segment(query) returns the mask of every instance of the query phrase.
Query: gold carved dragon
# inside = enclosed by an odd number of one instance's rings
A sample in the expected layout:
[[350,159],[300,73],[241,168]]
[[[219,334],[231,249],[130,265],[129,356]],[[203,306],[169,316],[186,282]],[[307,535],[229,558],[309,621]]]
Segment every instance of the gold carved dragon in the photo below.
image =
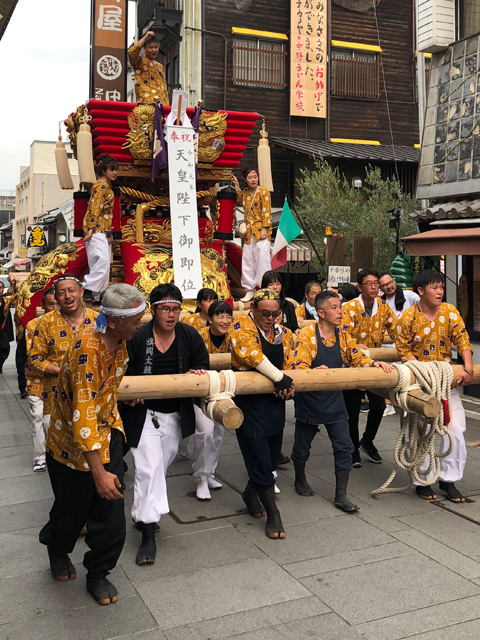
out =
[[129,150],[133,158],[139,160],[150,160],[152,156],[153,124],[154,124],[155,105],[147,105],[143,104],[135,107],[128,115],[128,122],[130,130],[126,137],[126,141],[121,147]]

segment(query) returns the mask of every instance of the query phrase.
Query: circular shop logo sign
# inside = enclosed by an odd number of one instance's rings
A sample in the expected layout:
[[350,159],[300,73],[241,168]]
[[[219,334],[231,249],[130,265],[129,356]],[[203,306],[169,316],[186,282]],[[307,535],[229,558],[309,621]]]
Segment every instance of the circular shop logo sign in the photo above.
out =
[[121,75],[122,71],[122,65],[120,60],[114,56],[110,55],[104,55],[98,60],[97,65],[97,72],[103,79],[108,80],[115,80]]

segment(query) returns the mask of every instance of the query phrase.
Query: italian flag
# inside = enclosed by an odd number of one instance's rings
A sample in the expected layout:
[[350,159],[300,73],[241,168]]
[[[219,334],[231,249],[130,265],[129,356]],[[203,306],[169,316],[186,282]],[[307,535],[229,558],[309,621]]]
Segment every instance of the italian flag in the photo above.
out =
[[302,233],[300,226],[297,223],[286,200],[285,200],[273,249],[272,260],[272,269],[274,270],[286,264],[287,260],[287,245]]

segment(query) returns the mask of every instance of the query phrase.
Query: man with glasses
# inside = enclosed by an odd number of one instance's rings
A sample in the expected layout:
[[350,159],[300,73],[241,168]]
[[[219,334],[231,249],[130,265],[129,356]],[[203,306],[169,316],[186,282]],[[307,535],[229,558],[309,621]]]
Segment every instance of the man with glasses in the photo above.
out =
[[266,536],[273,539],[285,539],[285,532],[275,500],[275,483],[274,472],[277,466],[281,450],[285,423],[285,401],[294,395],[293,380],[283,371],[291,369],[291,349],[292,335],[289,329],[276,323],[281,316],[280,298],[273,290],[266,288],[256,292],[251,303],[249,315],[237,317],[226,334],[232,350],[232,367],[234,371],[249,371],[256,370],[271,379],[276,390],[269,394],[236,396],[235,402],[244,414],[244,422],[236,433],[250,480],[241,496],[251,516],[257,518],[267,515]]
[[[155,527],[161,516],[169,512],[166,481],[166,472],[178,453],[180,440],[193,434],[196,422],[208,420],[199,407],[195,406],[192,398],[172,398],[145,401],[141,400],[122,404],[120,410],[127,441],[130,446],[135,469],[134,494],[132,517],[142,532],[142,541],[135,560],[138,565],[153,564],[156,556]],[[179,321],[183,297],[178,287],[171,283],[155,286],[150,295],[152,320],[141,328],[128,345],[129,363],[127,372],[128,376],[203,373],[209,366],[209,357],[203,340],[195,328]]]
[[[359,296],[344,305],[342,309],[342,330],[349,332],[360,347],[377,348],[382,346],[384,335],[387,331],[393,340],[395,336],[396,317],[386,301],[378,297],[379,289],[379,273],[373,269],[361,269],[357,275],[357,286],[360,292]],[[379,464],[383,460],[375,447],[374,441],[385,410],[385,400],[372,392],[366,391],[370,407],[366,426],[362,439],[359,438],[359,415],[364,391],[359,390],[349,390],[343,392],[348,415],[350,434],[354,447],[353,460],[353,467],[361,467],[361,460],[359,449],[365,452],[371,462]]]
[[403,289],[397,285],[390,273],[386,272],[382,272],[379,276],[379,287],[382,292],[382,300],[385,300],[390,307],[397,318],[400,317],[401,313],[412,306],[418,303],[420,299],[416,293],[407,289]]

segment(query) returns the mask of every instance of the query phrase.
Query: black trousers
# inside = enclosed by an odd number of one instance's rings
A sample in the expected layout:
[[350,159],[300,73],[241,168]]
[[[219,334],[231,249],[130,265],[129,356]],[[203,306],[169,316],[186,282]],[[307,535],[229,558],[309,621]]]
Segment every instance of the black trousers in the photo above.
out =
[[[90,549],[85,555],[83,563],[88,572],[87,578],[103,578],[115,567],[124,545],[126,533],[126,526],[123,499],[109,500],[98,495],[91,471],[84,472],[69,468],[47,454],[46,460],[51,483],[55,499],[50,514],[50,520],[42,529],[39,536],[40,542],[48,546],[51,551],[61,554],[72,552],[82,528],[86,523],[87,527],[86,543]],[[123,434],[117,429],[111,429],[110,461],[104,468],[117,476],[123,484]]]
[[257,491],[265,491],[275,484],[273,473],[277,466],[281,451],[283,438],[283,429],[270,437],[261,437],[249,438],[245,437],[242,427],[236,430],[237,438],[245,463],[248,474],[253,483]]
[[[325,424],[326,429],[332,445],[334,456],[335,471],[350,471],[352,467],[352,455],[354,448],[349,433],[349,427],[347,419],[340,422]],[[311,444],[315,436],[318,432],[318,426],[306,423],[297,419],[295,423],[295,430],[294,443],[291,457],[293,461],[300,464],[304,464],[308,461],[310,454]]]
[[26,344],[25,336],[23,336],[17,343],[16,349],[15,360],[17,375],[18,386],[20,393],[26,391],[26,384],[25,367],[27,359],[27,355]]
[[0,372],[2,372],[4,363],[7,359],[9,357],[10,351],[10,345],[8,344],[9,345],[5,347],[0,349]]
[[382,419],[386,404],[385,399],[369,391],[353,390],[343,391],[343,393],[348,416],[350,435],[355,450],[359,450],[359,417],[362,399],[365,392],[368,399],[369,405],[369,409],[366,427],[362,437],[363,440],[366,445],[372,444],[375,438]]

